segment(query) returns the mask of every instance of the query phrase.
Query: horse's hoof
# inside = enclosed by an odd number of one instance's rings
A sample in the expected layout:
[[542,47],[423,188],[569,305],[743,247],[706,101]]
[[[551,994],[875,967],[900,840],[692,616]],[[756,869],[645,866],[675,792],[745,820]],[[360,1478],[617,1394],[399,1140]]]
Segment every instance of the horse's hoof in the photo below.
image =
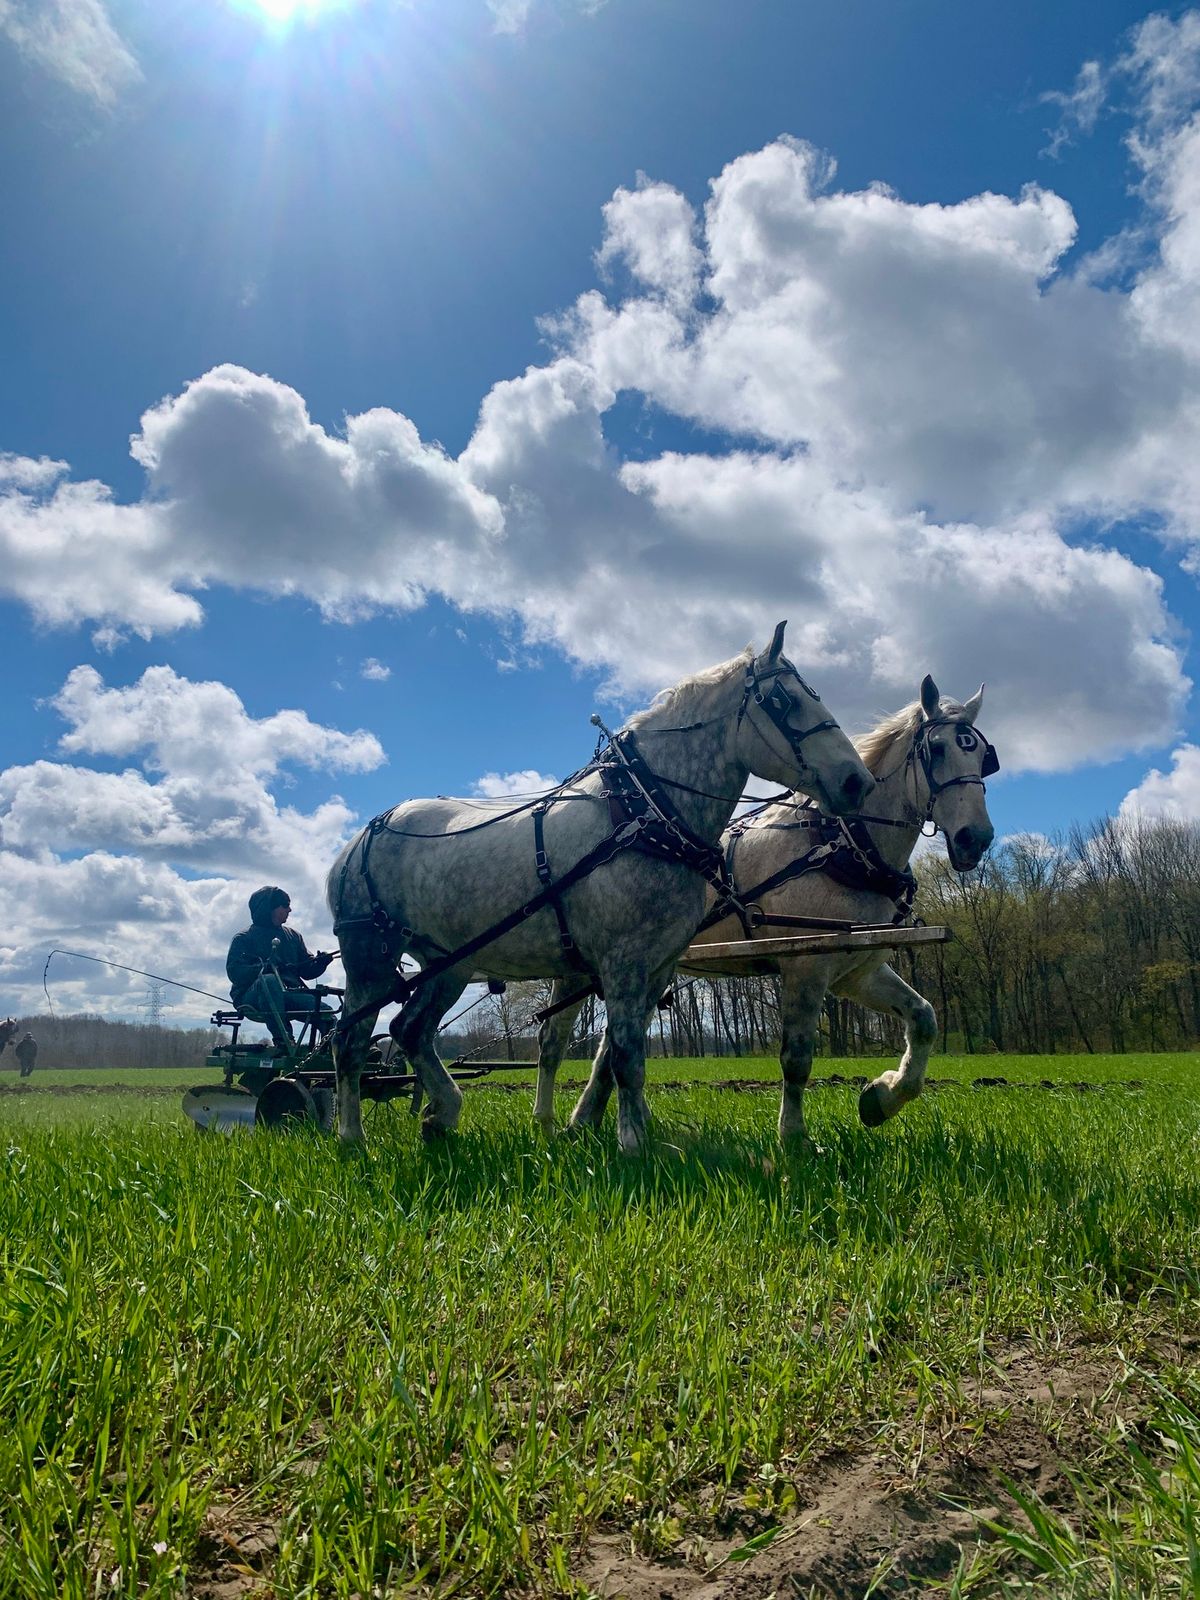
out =
[[874,1128],[882,1125],[887,1119],[887,1113],[884,1107],[883,1094],[878,1084],[872,1083],[862,1090],[859,1098],[858,1107],[860,1119],[864,1126]]
[[818,1157],[824,1153],[822,1149],[811,1137],[804,1133],[781,1133],[780,1138],[783,1152],[788,1158],[810,1159]]
[[422,1141],[427,1144],[441,1144],[455,1136],[456,1132],[455,1128],[426,1119],[421,1122],[420,1129]]

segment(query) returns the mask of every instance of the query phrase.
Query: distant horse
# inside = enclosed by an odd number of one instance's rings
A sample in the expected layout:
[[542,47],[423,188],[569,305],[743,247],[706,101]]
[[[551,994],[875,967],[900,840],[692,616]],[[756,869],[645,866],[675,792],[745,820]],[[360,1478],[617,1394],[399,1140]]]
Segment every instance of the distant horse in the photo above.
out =
[[15,1019],[9,1017],[0,1022],[0,1054],[2,1054],[5,1048],[19,1030]]
[[[875,784],[849,741],[782,651],[783,623],[767,652],[750,651],[680,682],[613,736],[607,756],[533,805],[443,799],[411,801],[373,820],[343,851],[329,874],[328,894],[346,973],[345,1027],[336,1043],[339,1134],[343,1141],[363,1140],[359,1078],[377,1011],[392,991],[403,954],[438,970],[419,986],[391,1027],[427,1101],[421,1132],[428,1138],[455,1128],[462,1098],[434,1049],[436,1028],[475,972],[514,979],[583,973],[605,991],[609,1032],[608,1055],[618,1090],[620,1146],[632,1152],[644,1142],[648,1117],[644,1096],[644,1018],[703,915],[705,885],[698,871],[720,867],[718,841],[751,772],[812,794],[838,815],[862,805]],[[539,908],[501,937],[490,937],[499,919],[537,901]],[[483,937],[482,947],[460,955],[466,945]],[[594,1120],[583,1106],[576,1120]]]
[[[908,907],[915,885],[907,866],[923,824],[931,821],[944,835],[951,866],[962,872],[976,867],[995,833],[986,809],[984,779],[999,768],[994,748],[974,727],[984,689],[963,704],[941,697],[931,677],[925,677],[919,699],[854,742],[876,782],[868,817],[851,819],[841,848],[822,857],[811,807],[778,802],[733,823],[724,836],[727,857],[738,897],[758,903],[768,920],[762,935],[771,936],[770,916],[821,917],[887,924]],[[702,975],[737,975],[774,969],[781,975],[781,1064],[784,1081],[779,1127],[781,1141],[803,1147],[807,1142],[801,1098],[810,1073],[823,1001],[828,991],[904,1021],[906,1046],[901,1063],[862,1089],[859,1115],[866,1126],[878,1126],[921,1092],[930,1050],[938,1035],[934,1009],[887,961],[887,949],[703,965]],[[535,1117],[547,1129],[553,1128],[553,1083],[570,1035],[578,1003],[548,1018],[541,1030]],[[586,1093],[602,1111],[612,1087],[602,1044]],[[736,940],[744,934],[727,916],[695,935],[694,944]],[[567,998],[579,983],[561,979],[554,987],[551,1004]]]

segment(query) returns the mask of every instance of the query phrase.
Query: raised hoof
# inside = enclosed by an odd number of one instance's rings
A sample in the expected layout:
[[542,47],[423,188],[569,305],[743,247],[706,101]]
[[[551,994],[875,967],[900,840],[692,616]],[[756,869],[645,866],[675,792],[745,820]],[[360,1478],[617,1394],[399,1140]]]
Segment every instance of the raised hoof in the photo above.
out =
[[860,1095],[858,1105],[860,1120],[864,1126],[873,1128],[881,1126],[887,1119],[887,1113],[884,1107],[883,1094],[878,1084],[873,1083],[864,1088]]

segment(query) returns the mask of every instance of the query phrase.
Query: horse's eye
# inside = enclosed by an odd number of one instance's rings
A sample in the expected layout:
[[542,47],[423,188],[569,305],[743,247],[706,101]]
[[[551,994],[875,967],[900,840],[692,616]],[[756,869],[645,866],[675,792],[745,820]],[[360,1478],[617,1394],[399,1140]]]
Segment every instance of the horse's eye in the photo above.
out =
[[931,743],[929,747],[930,751],[930,756],[932,760],[941,760],[944,756],[946,752],[944,743]]

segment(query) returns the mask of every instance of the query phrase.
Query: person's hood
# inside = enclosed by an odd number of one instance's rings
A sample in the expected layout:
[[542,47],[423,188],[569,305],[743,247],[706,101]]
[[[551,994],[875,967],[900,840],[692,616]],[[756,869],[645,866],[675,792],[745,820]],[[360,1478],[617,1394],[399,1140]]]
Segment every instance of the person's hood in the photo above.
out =
[[248,902],[253,924],[257,926],[270,926],[273,912],[279,905],[290,904],[290,896],[279,886],[264,886],[252,893]]

